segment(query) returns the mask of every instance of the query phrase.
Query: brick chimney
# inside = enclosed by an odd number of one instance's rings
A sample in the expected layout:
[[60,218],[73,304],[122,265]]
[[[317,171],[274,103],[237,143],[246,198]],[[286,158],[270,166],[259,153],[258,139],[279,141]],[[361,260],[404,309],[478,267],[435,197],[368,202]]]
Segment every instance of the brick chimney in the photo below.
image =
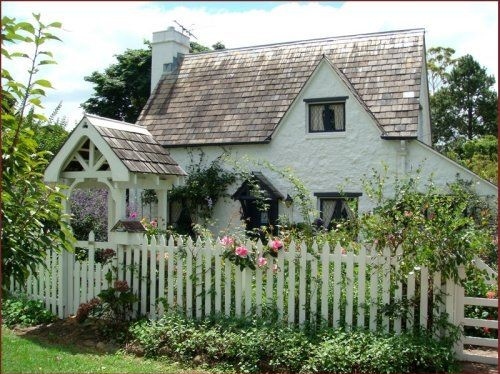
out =
[[152,60],[151,83],[151,92],[153,91],[163,74],[175,70],[182,55],[189,53],[190,45],[188,37],[177,31],[171,25],[167,30],[155,32],[153,33],[152,50]]

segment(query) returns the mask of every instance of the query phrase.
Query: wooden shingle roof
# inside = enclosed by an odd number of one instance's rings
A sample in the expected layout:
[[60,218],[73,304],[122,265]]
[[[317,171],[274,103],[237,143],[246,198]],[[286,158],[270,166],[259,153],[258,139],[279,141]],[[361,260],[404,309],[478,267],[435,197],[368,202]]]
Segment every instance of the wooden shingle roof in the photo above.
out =
[[261,143],[269,141],[283,116],[322,59],[326,58],[350,83],[349,87],[377,122],[383,137],[417,137],[421,75],[425,62],[424,29],[330,38],[186,55],[175,73],[164,75],[142,111],[137,123],[148,128],[152,136],[161,144],[167,146],[218,144]]
[[187,175],[185,172],[170,155],[168,151],[154,139],[152,135],[145,128],[123,122],[112,120],[89,114],[85,114],[89,121],[95,128],[116,155],[123,163],[130,172],[149,173],[163,175],[177,175],[182,176]]

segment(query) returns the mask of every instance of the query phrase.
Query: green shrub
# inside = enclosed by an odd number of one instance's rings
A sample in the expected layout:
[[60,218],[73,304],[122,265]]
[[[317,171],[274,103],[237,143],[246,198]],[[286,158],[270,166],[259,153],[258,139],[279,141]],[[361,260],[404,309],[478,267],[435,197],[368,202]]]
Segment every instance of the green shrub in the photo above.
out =
[[2,304],[2,322],[8,327],[12,327],[16,325],[23,326],[32,326],[45,323],[49,323],[53,321],[57,318],[53,313],[45,309],[43,302],[38,300],[30,300],[24,295],[20,295],[22,296],[5,298]]
[[438,339],[422,331],[395,336],[363,331],[323,330],[317,334],[312,331],[290,327],[279,323],[272,323],[256,320],[251,321],[225,318],[198,321],[187,319],[177,314],[166,314],[160,321],[139,321],[131,326],[130,331],[134,343],[148,357],[166,356],[172,359],[196,365],[245,373],[260,372],[279,372],[376,373],[395,373],[425,371],[454,371],[455,361],[451,341]]
[[404,333],[400,335],[389,335],[363,331],[345,332],[333,330],[324,335],[323,341],[313,347],[310,357],[301,371],[307,372],[352,373],[356,372],[367,373],[382,373],[447,372],[456,370],[456,363],[451,342],[444,340],[439,340],[426,332],[420,331],[413,333]]

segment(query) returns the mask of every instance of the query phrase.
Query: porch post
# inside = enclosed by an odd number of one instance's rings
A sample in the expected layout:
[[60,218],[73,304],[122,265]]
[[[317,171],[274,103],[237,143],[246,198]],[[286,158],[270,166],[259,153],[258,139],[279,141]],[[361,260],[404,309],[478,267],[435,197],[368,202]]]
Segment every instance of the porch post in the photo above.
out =
[[156,190],[157,197],[158,201],[158,228],[161,229],[166,229],[167,225],[168,213],[168,206],[167,202],[168,200],[167,195],[168,193],[166,189],[162,189],[160,190]]
[[126,219],[126,193],[125,188],[120,187],[115,184],[114,188],[112,192],[112,193],[115,206],[114,212],[115,210],[115,221],[113,224],[118,220],[122,219]]

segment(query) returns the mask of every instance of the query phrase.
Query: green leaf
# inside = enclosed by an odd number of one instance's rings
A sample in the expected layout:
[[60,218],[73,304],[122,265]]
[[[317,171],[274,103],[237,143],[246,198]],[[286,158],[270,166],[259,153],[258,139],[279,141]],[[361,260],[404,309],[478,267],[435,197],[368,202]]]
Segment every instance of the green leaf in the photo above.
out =
[[29,57],[30,56],[25,53],[19,52],[15,52],[9,55],[12,57],[16,57],[29,58]]
[[53,57],[53,53],[49,51],[40,51],[39,54],[44,55],[46,55],[50,57]]
[[62,23],[60,22],[53,22],[51,23],[46,27],[62,28],[60,27],[62,27]]
[[55,64],[57,64],[57,62],[53,60],[42,60],[37,64],[40,65]]
[[46,94],[44,90],[39,88],[35,88],[30,91],[30,94],[35,95],[40,95],[45,96]]
[[[52,34],[53,33],[44,32],[43,34],[42,32],[43,38],[44,39],[46,39],[62,41],[60,38]],[[46,41],[44,40],[41,42]]]
[[35,34],[35,28],[30,23],[26,22],[21,22],[16,25],[19,27],[19,28],[32,34]]
[[39,85],[43,87],[49,88],[53,88],[52,84],[47,80],[43,79],[40,79],[33,82],[33,85]]
[[29,102],[34,105],[40,107],[42,107],[41,100],[39,98],[35,97],[30,99],[29,98]]

